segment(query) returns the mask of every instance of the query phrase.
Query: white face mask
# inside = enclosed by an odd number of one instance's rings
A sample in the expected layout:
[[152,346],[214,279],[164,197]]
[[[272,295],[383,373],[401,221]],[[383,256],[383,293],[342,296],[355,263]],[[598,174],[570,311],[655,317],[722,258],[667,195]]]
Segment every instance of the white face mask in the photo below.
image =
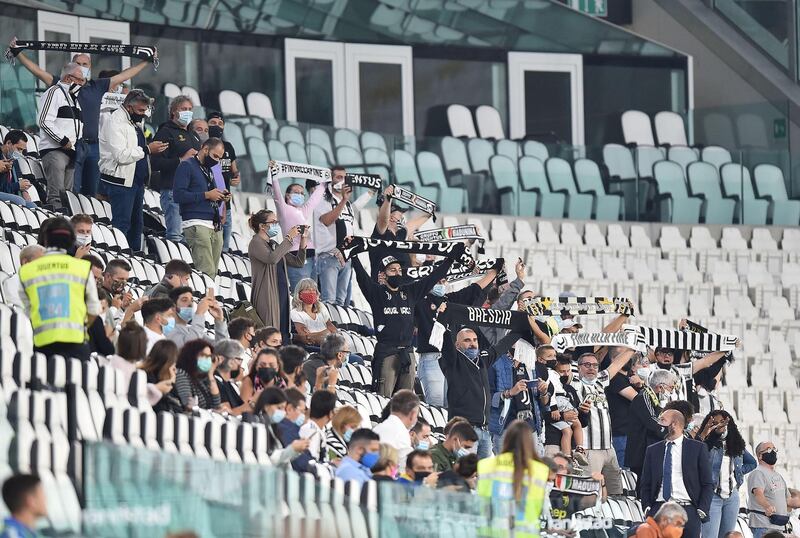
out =
[[81,69],[83,77],[88,81],[91,77],[91,72],[90,68],[82,66],[81,65]]
[[84,246],[89,245],[92,241],[92,235],[90,234],[76,234],[76,244],[81,247]]

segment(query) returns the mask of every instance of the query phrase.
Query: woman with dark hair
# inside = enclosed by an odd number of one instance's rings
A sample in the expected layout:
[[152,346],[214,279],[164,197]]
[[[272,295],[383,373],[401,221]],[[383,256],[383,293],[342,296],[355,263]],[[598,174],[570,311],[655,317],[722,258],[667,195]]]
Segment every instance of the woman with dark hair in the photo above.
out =
[[259,351],[252,362],[250,370],[248,374],[244,379],[241,384],[240,396],[244,402],[249,401],[262,390],[269,387],[276,387],[280,389],[286,388],[286,384],[283,372],[283,367],[277,350],[268,347]]
[[273,465],[281,465],[286,466],[308,449],[309,439],[299,439],[292,442],[287,448],[281,442],[277,426],[286,416],[287,397],[283,390],[275,387],[268,387],[262,391],[256,402],[254,411],[267,426],[268,442],[267,450]]
[[730,414],[723,410],[715,410],[706,417],[699,429],[696,439],[705,442],[708,447],[714,491],[707,522],[702,524],[702,537],[707,538],[724,538],[727,533],[736,529],[737,515],[739,511],[739,495],[738,491],[744,480],[744,475],[754,470],[757,466],[757,461],[746,449],[746,444]]
[[153,407],[154,411],[182,412],[183,408],[172,389],[175,383],[177,370],[178,347],[173,341],[165,339],[155,343],[146,358],[138,367],[147,374],[148,383],[154,384],[165,396]]
[[284,232],[282,231],[275,213],[269,210],[261,210],[249,217],[249,225],[255,233],[249,244],[248,253],[252,267],[252,289],[251,300],[262,322],[267,326],[279,327],[285,341],[289,341],[289,279],[286,266],[301,267],[305,264],[305,245],[307,234],[303,234],[299,242],[299,250],[292,253],[293,243],[301,234],[297,225]]
[[217,409],[221,404],[220,392],[214,374],[217,367],[224,359],[214,356],[213,348],[206,340],[196,339],[185,343],[178,356],[175,386],[173,392],[177,397],[183,409],[190,411],[196,406],[202,409]]
[[528,423],[520,420],[514,420],[505,431],[502,446],[502,453],[496,456],[483,459],[478,462],[478,473],[477,494],[491,502],[493,519],[507,526],[509,518],[513,518],[513,525],[516,533],[539,536],[541,514],[546,492],[546,485],[549,475],[549,467],[540,460],[534,446],[532,429]]

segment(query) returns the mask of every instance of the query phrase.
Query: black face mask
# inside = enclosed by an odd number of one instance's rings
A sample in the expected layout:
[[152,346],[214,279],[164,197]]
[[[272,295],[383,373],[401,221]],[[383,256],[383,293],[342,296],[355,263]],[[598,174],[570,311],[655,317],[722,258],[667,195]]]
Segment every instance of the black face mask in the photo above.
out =
[[223,128],[215,125],[216,126],[209,126],[208,135],[213,138],[222,138],[223,134]]
[[657,367],[663,370],[670,370],[672,366],[672,364],[668,364],[660,363],[657,362]]
[[775,465],[777,461],[777,453],[773,451],[774,452],[766,452],[761,455],[762,459],[766,464],[771,465]]
[[145,119],[146,116],[143,114],[138,114],[131,111],[129,111],[129,115],[131,119],[132,122],[137,123],[138,123]]
[[414,481],[415,483],[419,483],[421,484],[424,480],[426,478],[432,473],[428,472],[425,472],[419,471],[421,472],[414,472],[415,476]]
[[393,288],[399,288],[403,283],[403,279],[402,275],[392,275],[386,277],[386,281],[389,286]]
[[230,373],[231,379],[235,379],[240,375],[241,371],[240,369],[235,369],[237,370],[231,370]]
[[551,359],[553,360],[547,360],[546,363],[545,363],[548,368],[553,369],[555,368],[557,364],[557,360],[555,359]]
[[278,372],[275,368],[267,367],[265,368],[259,368],[257,371],[257,375],[260,380],[264,385],[272,381],[276,376]]
[[559,377],[559,378],[562,385],[566,385],[569,384],[569,376],[567,375],[563,375]]
[[204,158],[203,163],[207,168],[211,168],[219,164],[219,163],[220,162],[213,158],[209,155]]

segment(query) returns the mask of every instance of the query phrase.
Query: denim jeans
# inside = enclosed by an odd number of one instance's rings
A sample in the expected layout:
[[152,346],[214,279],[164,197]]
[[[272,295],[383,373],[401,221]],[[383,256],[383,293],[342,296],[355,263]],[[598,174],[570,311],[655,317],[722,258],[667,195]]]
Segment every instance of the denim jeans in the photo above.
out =
[[75,144],[74,183],[74,192],[83,194],[87,196],[94,196],[97,192],[98,186],[100,181],[99,158],[99,142],[89,143],[80,141]]
[[616,453],[619,466],[622,468],[625,468],[625,457],[627,438],[626,434],[621,436],[612,436],[612,444]]
[[447,386],[445,377],[440,368],[438,361],[442,353],[434,352],[420,354],[417,374],[425,394],[426,400],[428,404],[442,407],[446,405],[446,394]]
[[341,306],[346,306],[347,295],[351,272],[351,262],[347,261],[343,267],[334,255],[327,253],[321,253],[316,255],[316,273],[319,280],[321,298],[323,302],[334,303]]
[[182,228],[182,219],[180,213],[179,205],[173,201],[173,193],[171,189],[162,189],[160,196],[160,200],[162,211],[164,214],[166,226],[166,239],[180,243],[183,239]]
[[227,208],[226,220],[223,226],[223,245],[222,252],[228,252],[232,231],[232,220],[233,220],[231,208]]
[[[4,192],[0,192],[0,201],[3,201],[12,203],[32,209],[37,207],[35,203],[26,200],[20,196]],[[35,188],[34,186],[30,188]]]
[[493,441],[492,436],[488,429],[489,428],[473,427],[478,437],[478,440],[475,446],[477,447],[477,454],[480,460],[481,459],[493,456]]
[[752,537],[755,538],[762,538],[764,534],[769,531],[774,529],[764,528],[757,528],[751,527],[750,529],[752,533]]
[[112,225],[124,233],[131,249],[135,252],[142,251],[141,243],[143,228],[143,208],[144,184],[135,182],[130,188],[110,183],[105,184],[104,189],[112,208]]
[[312,267],[315,262],[315,258],[307,258],[304,266],[300,268],[292,267],[287,264],[287,271],[289,279],[289,287],[290,293],[293,293],[296,284],[301,280],[305,278],[312,278],[313,270],[312,272]]
[[710,521],[702,524],[702,534],[703,538],[724,538],[726,533],[736,529],[737,517],[739,506],[739,496],[738,491],[734,491],[726,500],[716,494],[713,494],[710,509],[708,516]]

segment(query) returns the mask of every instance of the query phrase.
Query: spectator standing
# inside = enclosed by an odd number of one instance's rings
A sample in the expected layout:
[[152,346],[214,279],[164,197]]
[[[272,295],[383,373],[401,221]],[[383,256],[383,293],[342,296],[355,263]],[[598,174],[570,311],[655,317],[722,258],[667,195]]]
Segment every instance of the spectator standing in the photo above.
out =
[[353,406],[342,406],[336,410],[331,421],[331,426],[326,433],[329,460],[333,461],[344,458],[347,452],[347,447],[355,431],[359,429],[362,419],[360,413]]
[[740,504],[739,489],[744,481],[744,476],[757,468],[757,461],[746,449],[746,444],[732,418],[726,411],[718,410],[707,416],[701,425],[697,440],[705,442],[709,451],[711,471],[714,492],[712,498],[708,521],[702,524],[702,535],[709,538],[724,538],[730,532],[735,530]]
[[152,409],[157,412],[164,411],[175,413],[182,413],[184,409],[173,390],[176,379],[177,369],[178,347],[174,342],[167,340],[161,340],[152,347],[145,359],[139,367],[146,373],[148,382],[157,386],[164,395]]
[[153,298],[166,298],[174,288],[189,285],[192,269],[190,265],[184,261],[179,259],[173,259],[166,263],[164,276],[160,282],[152,287],[145,291],[144,295]]
[[674,538],[682,536],[688,517],[685,510],[680,504],[673,502],[665,502],[652,517],[648,516],[645,522],[638,526],[636,530],[636,538]]
[[[522,260],[518,259],[515,268],[516,279],[510,282],[504,291],[496,297],[494,301],[489,306],[494,309],[503,310],[507,310],[511,308],[521,291],[525,285],[524,281],[525,277],[526,267]],[[507,329],[496,327],[484,327],[480,329],[491,346],[500,341],[507,333]],[[493,295],[500,292],[495,285],[490,290],[489,294]]]
[[454,425],[443,442],[434,446],[430,451],[434,464],[435,471],[440,472],[448,471],[452,470],[457,460],[462,457],[469,455],[478,441],[478,437],[471,425],[465,422]]
[[[279,328],[283,337],[288,340],[289,336],[289,281],[287,265],[303,265],[305,261],[305,248],[301,248],[294,252],[290,252],[296,239],[301,236],[298,226],[291,227],[284,237],[275,213],[268,210],[260,210],[249,218],[249,225],[255,233],[249,244],[248,251],[252,267],[252,289],[251,302],[255,307],[260,318],[265,325]],[[303,236],[297,244],[305,247],[305,240]]]
[[148,156],[159,154],[167,149],[168,144],[156,140],[147,144],[141,127],[152,99],[140,90],[133,90],[126,96],[122,106],[110,115],[109,119],[100,133],[100,179],[105,183],[104,191],[110,202],[112,209],[112,224],[125,234],[129,245],[134,252],[142,251],[143,215],[143,202],[145,186],[149,183],[150,171],[150,160]]
[[417,421],[420,402],[418,396],[410,390],[400,390],[391,397],[389,404],[390,416],[372,429],[380,436],[380,441],[394,447],[398,452],[398,456],[401,463],[405,462],[407,456],[413,451],[409,431]]
[[641,504],[649,516],[655,515],[664,503],[671,500],[682,506],[687,514],[683,537],[688,538],[699,538],[701,533],[701,522],[706,520],[710,507],[713,491],[713,485],[708,451],[704,443],[684,437],[685,420],[682,414],[674,410],[663,411],[658,422],[668,431],[665,439],[649,446],[646,451],[642,474],[639,479]]
[[23,156],[27,149],[28,138],[23,131],[14,129],[8,132],[3,139],[3,143],[0,149],[0,192],[0,200],[35,209],[36,204],[32,202],[28,191],[32,186],[30,181],[21,177],[18,161],[24,158]]
[[[371,236],[378,239],[397,241],[403,241],[412,239],[414,234],[430,217],[428,213],[423,213],[407,221],[404,216],[405,210],[391,202],[394,192],[394,186],[390,186],[384,190],[383,197],[378,200],[380,204],[375,226]],[[391,255],[396,257],[402,266],[407,267],[412,266],[411,257],[407,254],[380,247],[369,250],[369,256],[372,280],[377,282],[379,273],[382,269],[382,260]],[[433,282],[425,292],[429,291],[433,284],[446,275],[442,275]]]
[[198,137],[202,143],[209,139],[208,124],[205,119],[197,118],[191,121],[187,127],[188,131],[193,131]]
[[[150,62],[145,61],[114,74],[108,78],[101,76],[94,80],[91,75],[92,61],[90,55],[82,53],[74,54],[71,60],[77,66],[84,81],[76,93],[78,104],[81,110],[82,135],[73,145],[76,152],[74,167],[74,192],[93,197],[96,193],[100,182],[99,157],[99,138],[100,108],[104,95],[140,73]],[[59,77],[48,72],[26,57],[23,52],[16,57],[24,67],[48,86],[56,86],[59,82]],[[45,170],[49,182],[49,176]]]
[[319,279],[321,296],[324,302],[345,306],[349,304],[349,293],[351,281],[352,267],[350,259],[342,264],[337,248],[345,238],[354,235],[354,226],[355,213],[364,208],[374,193],[370,189],[351,204],[352,188],[344,184],[346,173],[344,167],[335,166],[331,169],[332,177],[331,185],[325,186],[323,198],[314,210],[313,236],[315,249],[316,273]]
[[[313,194],[306,200],[304,187],[298,183],[291,183],[283,194],[279,180],[275,179],[272,185],[273,196],[275,200],[278,216],[282,229],[289,229],[298,226],[309,226],[313,212],[322,199],[325,191],[325,183],[315,189]],[[289,292],[293,291],[296,284],[304,278],[312,277],[315,256],[314,241],[309,237],[306,241],[305,257],[301,266],[295,266],[291,265],[287,267],[289,282]],[[296,236],[292,241],[292,247],[290,251],[298,260],[302,256],[300,242]]]
[[767,532],[774,531],[783,532],[791,509],[800,507],[800,499],[792,496],[783,477],[775,469],[778,453],[772,441],[765,441],[758,444],[755,449],[758,463],[758,467],[750,473],[747,480],[749,523],[754,538],[762,538]]
[[86,343],[86,330],[100,313],[100,305],[97,295],[97,287],[88,261],[77,259],[67,254],[67,250],[74,245],[75,235],[71,224],[62,217],[56,217],[47,226],[45,237],[46,254],[22,266],[19,271],[22,292],[20,298],[32,324],[34,349],[48,357],[55,354],[89,360],[89,347]]
[[[23,302],[22,295],[23,293],[19,272],[9,277],[3,282],[4,294],[6,301],[10,304],[23,308]],[[20,267],[37,259],[44,255],[46,251],[44,247],[38,244],[24,246],[20,252],[19,257]]]
[[657,370],[648,377],[647,386],[631,401],[628,425],[628,433],[625,454],[628,467],[640,477],[646,450],[648,446],[664,439],[666,432],[659,423],[659,418],[670,394],[673,393],[677,378],[673,373],[667,370]]
[[221,403],[220,391],[214,374],[217,368],[222,361],[214,356],[214,349],[207,341],[198,339],[187,342],[181,348],[177,362],[176,380],[174,390],[184,410],[191,412],[195,406],[204,409],[216,409],[220,407]]
[[[217,111],[212,111],[207,115],[208,133],[209,137],[222,139],[224,144],[224,152],[220,163],[222,176],[227,190],[231,188],[240,186],[241,180],[237,162],[237,158],[235,150],[232,144],[224,139],[224,129],[225,123],[223,115]],[[225,220],[223,227],[223,252],[228,252],[232,229],[232,210],[233,200],[226,201],[226,214],[230,217]]]
[[629,465],[626,459],[626,453],[627,437],[629,429],[629,412],[632,400],[637,396],[638,390],[642,385],[642,381],[633,370],[633,360],[621,369],[611,380],[605,391],[609,407],[609,414],[611,419],[612,441],[620,467],[628,469]]
[[319,346],[326,336],[336,332],[336,326],[332,323],[327,309],[321,302],[316,283],[307,277],[298,282],[295,288],[290,318],[293,323],[296,335],[295,339],[297,343],[307,346]]
[[705,369],[710,367],[726,356],[726,352],[712,352],[701,358],[689,362],[675,363],[675,350],[667,348],[659,347],[654,350],[655,363],[650,366],[651,373],[657,369],[670,370],[677,376],[678,380],[675,386],[675,390],[669,395],[669,401],[680,400],[688,400],[692,399],[693,387],[693,375]]
[[9,477],[3,482],[2,491],[2,497],[10,515],[3,520],[3,525],[0,531],[0,538],[34,538],[38,520],[47,516],[47,502],[44,489],[40,479],[36,476],[27,474],[17,474]]
[[361,485],[372,479],[373,475],[371,469],[380,461],[381,445],[378,434],[371,430],[364,428],[355,431],[348,445],[347,454],[342,460],[336,471],[336,477],[344,481],[355,480]]
[[201,143],[196,133],[186,128],[193,118],[193,107],[190,98],[184,95],[179,95],[172,99],[169,106],[170,120],[158,127],[154,140],[168,143],[167,150],[151,158],[152,169],[159,172],[157,186],[160,193],[160,201],[166,224],[166,239],[179,242],[183,239],[181,216],[178,204],[173,198],[173,186],[175,173],[180,163],[193,157],[199,152]]
[[202,143],[200,151],[193,157],[180,163],[175,172],[173,188],[174,201],[179,204],[182,223],[182,229],[197,269],[215,278],[222,251],[222,237],[219,204],[229,198],[231,194],[218,190],[211,169],[217,165],[222,156],[223,150],[222,140],[216,139],[209,139]]
[[222,309],[215,299],[207,296],[201,299],[195,308],[191,287],[180,287],[173,289],[168,296],[174,303],[177,316],[175,317],[176,323],[175,327],[167,337],[181,347],[189,340],[198,339],[205,339],[211,341],[206,332],[205,315],[208,311],[214,320],[215,335],[214,340],[218,341],[229,337]]

